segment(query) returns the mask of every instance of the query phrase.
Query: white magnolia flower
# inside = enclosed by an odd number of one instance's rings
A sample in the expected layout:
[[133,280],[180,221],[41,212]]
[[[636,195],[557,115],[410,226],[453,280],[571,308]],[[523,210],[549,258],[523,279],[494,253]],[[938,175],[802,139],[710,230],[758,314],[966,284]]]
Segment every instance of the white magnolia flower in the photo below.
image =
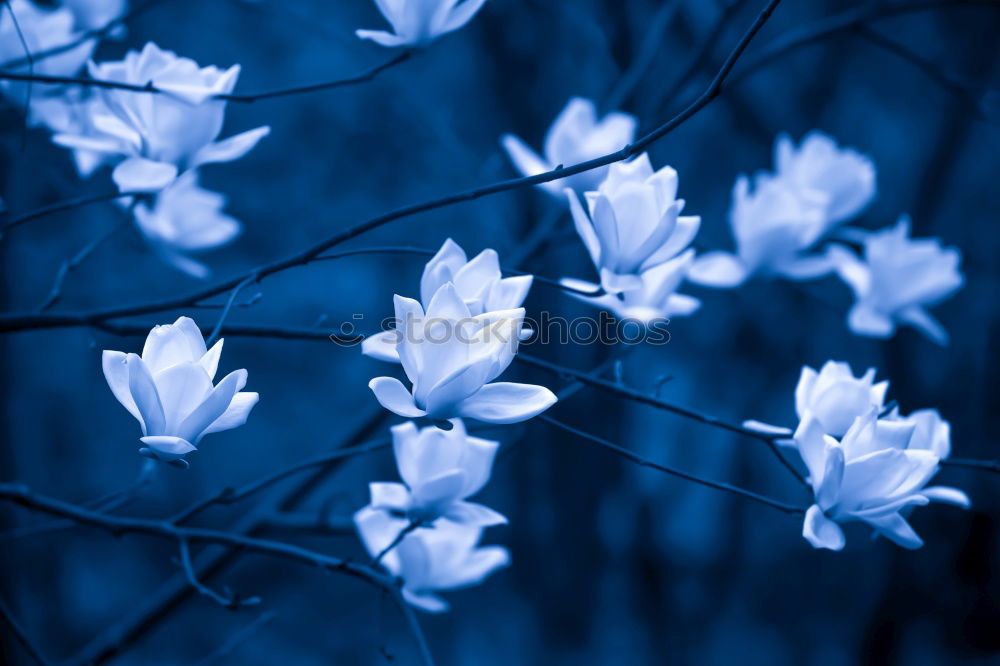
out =
[[425,313],[419,302],[398,295],[394,296],[398,353],[404,370],[412,385],[411,392],[396,378],[378,376],[368,384],[378,400],[386,409],[409,419],[424,416],[441,420],[456,417],[466,417],[493,423],[514,423],[533,417],[554,404],[557,398],[543,386],[504,382],[489,383],[506,369],[516,353],[524,312],[523,308],[488,313],[473,317],[454,286],[447,282],[434,295]]
[[894,408],[885,418],[888,420],[899,421],[912,424],[915,429],[908,448],[916,450],[928,450],[941,460],[947,459],[950,455],[951,449],[951,434],[950,423],[942,418],[936,409],[924,409],[916,411],[905,417],[899,414],[898,408]]
[[[20,62],[26,59],[25,46],[29,53],[37,53],[74,42],[80,35],[72,12],[67,8],[46,8],[28,0],[11,0],[4,6],[0,5],[0,63]],[[20,73],[32,72],[36,74],[70,77],[78,73],[90,56],[96,44],[96,40],[87,40],[67,51],[36,61],[30,68],[28,62],[8,70]],[[26,85],[18,83],[2,82],[0,89],[19,95],[26,92]],[[34,84],[31,95],[43,94],[56,88],[52,85]],[[16,16],[17,22],[11,17]]]
[[213,96],[232,92],[240,70],[237,64],[224,72],[213,66],[201,68],[194,61],[160,49],[150,41],[141,52],[129,51],[123,60],[89,65],[92,78],[139,85],[151,84],[163,92],[158,94],[115,89],[100,89],[106,105],[90,120],[101,135],[65,133],[56,135],[53,140],[64,147],[97,151],[125,158],[114,170],[113,178],[121,191],[157,191],[172,183],[180,173],[207,163],[232,161],[244,155],[271,130],[264,126],[216,142],[224,121],[225,102]]
[[691,280],[712,287],[734,287],[756,273],[772,274],[795,280],[817,278],[834,270],[834,262],[827,253],[811,254],[807,253],[836,226],[855,216],[869,204],[875,193],[875,168],[870,159],[849,148],[840,149],[830,137],[814,131],[806,137],[797,150],[788,136],[778,136],[775,147],[776,173],[760,173],[752,181],[744,175],[738,178],[734,187],[729,219],[737,250],[735,255],[724,252],[709,252],[697,260],[691,271]]
[[970,504],[965,492],[949,487],[924,487],[938,469],[939,458],[929,450],[919,447],[920,441],[914,442],[915,424],[903,421],[879,420],[877,408],[858,418],[840,441],[824,433],[824,428],[810,413],[803,419],[795,434],[798,449],[808,469],[816,503],[807,510],[802,534],[814,547],[841,550],[845,544],[845,536],[838,522],[862,521],[872,526],[878,533],[907,548],[919,548],[923,542],[900,512],[905,508],[927,504],[932,500],[966,507]]
[[948,335],[944,328],[925,308],[943,301],[963,285],[964,279],[960,270],[961,252],[954,248],[942,248],[939,239],[910,239],[910,222],[908,216],[902,216],[896,226],[866,235],[864,242],[864,260],[860,259],[842,245],[831,248],[838,273],[853,291],[856,301],[848,315],[848,326],[855,334],[886,339],[894,334],[897,323],[912,325],[938,344],[948,344]]
[[858,417],[867,415],[874,407],[881,414],[889,382],[885,381],[874,384],[875,369],[870,367],[862,377],[855,378],[848,363],[832,361],[826,362],[818,373],[811,367],[803,366],[795,392],[795,403],[796,413],[800,421],[809,413],[823,429],[823,433],[842,438]]
[[429,523],[442,517],[454,522],[484,527],[507,523],[506,518],[490,508],[465,500],[479,491],[488,481],[499,442],[468,436],[461,419],[453,419],[451,431],[431,426],[418,430],[412,421],[391,428],[395,458],[399,473],[405,484],[380,482],[370,483],[371,507],[405,517],[414,522]]
[[[422,306],[426,309],[435,293],[446,283],[452,283],[473,317],[488,312],[513,309],[521,306],[532,284],[533,276],[527,275],[503,278],[500,269],[498,255],[494,249],[486,249],[470,261],[461,247],[449,238],[424,268],[420,288]],[[400,362],[396,347],[397,335],[395,331],[385,331],[366,338],[362,344],[362,352],[371,357],[390,362]]]
[[694,259],[694,249],[689,249],[673,259],[648,269],[639,275],[642,286],[616,294],[606,293],[599,296],[588,296],[581,292],[600,292],[600,285],[572,278],[562,278],[559,283],[572,289],[568,295],[613,313],[620,319],[638,321],[648,326],[658,322],[663,322],[677,316],[686,316],[695,312],[702,305],[699,299],[675,292],[687,273]]
[[585,212],[574,192],[567,189],[566,193],[576,228],[599,272],[603,289],[612,294],[642,288],[643,284],[640,274],[675,257],[691,243],[700,225],[700,216],[680,216],[685,201],[676,199],[678,180],[676,171],[667,166],[654,173],[647,153],[643,154],[632,160],[611,165],[608,175],[597,191],[585,193],[589,213]]
[[459,29],[469,22],[484,4],[486,0],[375,0],[376,6],[393,28],[393,32],[377,30],[357,30],[356,34],[359,38],[372,40],[385,47],[412,46],[424,46],[441,36]]
[[243,392],[248,371],[240,369],[225,376],[217,385],[213,385],[223,344],[221,339],[208,351],[201,332],[191,318],[179,317],[173,325],[156,326],[149,333],[141,355],[105,350],[102,359],[104,374],[116,398],[141,424],[143,435],[141,440],[148,448],[140,449],[140,453],[166,461],[177,461],[193,450],[203,436],[243,425],[259,397],[256,392]]
[[[501,137],[502,145],[518,170],[525,176],[532,176],[552,170],[560,166],[569,167],[613,152],[631,143],[635,135],[637,120],[634,116],[621,112],[610,112],[599,120],[594,102],[585,98],[573,97],[553,122],[544,139],[544,157],[539,155],[517,136],[506,134]],[[608,170],[605,166],[539,185],[553,196],[560,196],[566,187],[579,192],[595,190],[606,177]]]
[[128,9],[128,0],[62,0],[62,5],[70,9],[73,13],[78,27],[82,30],[96,30],[104,27],[112,21],[125,15]]
[[[410,604],[425,611],[438,613],[449,610],[449,603],[437,596],[437,591],[463,588],[479,584],[495,571],[509,564],[510,556],[506,548],[495,546],[478,547],[483,528],[440,519],[430,527],[420,527],[407,534],[399,544],[383,556],[381,562],[389,572],[403,580],[402,594]],[[406,520],[366,506],[355,514],[354,520],[366,549],[373,557],[382,553],[410,523]]]
[[[95,91],[79,87],[69,87],[57,94],[41,95],[33,95],[31,100],[29,122],[34,126],[44,126],[54,134],[70,134],[94,138],[101,137],[101,132],[94,127],[91,119],[105,112],[103,98]],[[114,155],[85,148],[77,148],[72,150],[73,159],[79,175],[84,178],[88,177],[101,166],[114,160]]]
[[199,187],[196,170],[191,170],[184,173],[170,185],[156,194],[152,205],[142,202],[138,203],[133,210],[137,226],[154,248],[165,260],[181,270],[196,277],[207,277],[209,270],[205,265],[186,256],[185,253],[218,247],[231,241],[241,232],[241,223],[222,212],[227,199],[222,195]]

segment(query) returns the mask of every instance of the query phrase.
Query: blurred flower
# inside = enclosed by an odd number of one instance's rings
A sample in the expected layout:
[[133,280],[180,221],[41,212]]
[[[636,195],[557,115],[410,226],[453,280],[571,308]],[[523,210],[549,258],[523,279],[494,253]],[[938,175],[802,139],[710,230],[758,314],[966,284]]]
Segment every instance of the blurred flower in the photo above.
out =
[[855,216],[870,203],[875,193],[875,168],[870,159],[849,148],[839,148],[831,137],[814,131],[806,137],[797,150],[786,135],[778,136],[775,147],[776,173],[761,173],[755,176],[752,190],[750,178],[742,174],[736,181],[729,218],[737,249],[736,255],[725,252],[710,252],[698,258],[691,270],[690,279],[706,286],[721,287],[736,287],[755,273],[768,273],[794,280],[817,278],[834,270],[834,263],[829,254],[805,254],[837,225]]
[[[479,584],[495,571],[509,564],[510,556],[506,548],[495,546],[477,547],[483,528],[439,519],[430,527],[420,527],[407,534],[400,543],[382,557],[381,562],[391,574],[403,580],[402,594],[410,604],[425,611],[438,613],[449,610],[449,604],[434,593],[443,590],[457,589]],[[355,514],[354,520],[366,549],[374,557],[383,552],[409,524],[406,520],[366,506]]]
[[700,216],[680,216],[685,201],[675,199],[678,181],[677,172],[667,166],[654,173],[647,154],[643,153],[634,160],[612,164],[608,175],[597,191],[585,193],[589,214],[583,210],[575,193],[567,188],[566,193],[576,228],[600,274],[601,285],[605,291],[614,294],[643,288],[642,273],[675,257],[690,244],[700,225]]
[[902,216],[896,226],[866,235],[864,241],[864,261],[845,247],[835,246],[831,248],[837,272],[853,291],[856,301],[848,315],[848,326],[855,334],[886,339],[894,334],[897,323],[909,324],[922,332],[935,343],[946,345],[949,337],[941,325],[925,308],[943,301],[963,285],[964,279],[959,269],[961,254],[956,248],[942,248],[939,239],[910,239],[910,222],[908,216]]
[[[599,120],[594,101],[574,96],[553,122],[544,140],[544,157],[540,156],[517,136],[506,134],[501,137],[502,144],[517,169],[525,176],[531,176],[553,170],[559,166],[567,167],[606,155],[620,149],[633,141],[637,123],[636,118],[629,114],[615,111],[609,113]],[[560,179],[544,183],[539,186],[554,196],[560,196],[566,187],[579,192],[595,190],[607,175],[608,167],[604,166]]]
[[82,30],[96,30],[104,27],[113,20],[125,15],[128,9],[128,0],[62,0],[62,4],[73,12],[78,28]]
[[397,348],[403,368],[412,385],[412,393],[397,378],[377,377],[368,384],[378,400],[387,409],[408,419],[423,416],[441,420],[456,417],[466,417],[493,423],[513,423],[531,418],[553,405],[557,398],[543,386],[504,382],[489,383],[506,369],[516,353],[524,308],[488,313],[473,317],[452,283],[445,283],[432,298],[426,313],[417,301],[396,295],[394,299],[396,322]]
[[838,522],[865,521],[880,534],[906,548],[919,548],[923,543],[900,512],[908,507],[925,505],[933,500],[968,508],[970,501],[964,492],[950,487],[924,487],[938,469],[939,458],[928,450],[914,447],[915,424],[902,421],[878,420],[878,408],[873,408],[864,416],[858,417],[840,442],[825,433],[823,426],[810,414],[806,414],[795,434],[797,445],[809,472],[816,503],[807,510],[802,535],[815,547],[841,551],[845,544],[845,536]]
[[459,29],[469,22],[486,1],[483,0],[375,0],[376,5],[384,17],[392,25],[393,33],[377,30],[356,30],[356,34],[359,38],[372,40],[385,47],[412,46],[424,46],[443,35]]
[[[100,137],[101,133],[93,125],[91,118],[105,112],[103,98],[97,92],[78,87],[69,87],[57,94],[43,95],[33,95],[31,100],[29,121],[32,126],[44,126],[54,134],[70,134],[94,138]],[[74,163],[80,176],[84,178],[88,177],[98,168],[115,159],[114,155],[81,147],[72,150]]]
[[157,191],[172,183],[180,173],[207,163],[232,161],[246,154],[270,131],[269,127],[260,127],[217,142],[224,120],[225,102],[213,97],[233,91],[240,69],[237,64],[224,72],[213,66],[201,68],[194,61],[160,49],[150,41],[141,52],[129,51],[123,60],[89,65],[92,78],[144,86],[150,83],[163,92],[158,94],[115,89],[100,89],[106,106],[94,108],[95,114],[91,120],[100,135],[65,133],[57,134],[53,140],[64,147],[97,151],[126,158],[114,169],[113,178],[121,191]]
[[885,395],[889,385],[888,380],[874,384],[876,369],[870,368],[861,378],[855,378],[848,363],[832,361],[826,361],[818,374],[812,367],[803,366],[795,392],[795,402],[796,414],[800,420],[810,413],[826,434],[842,438],[858,417],[865,416],[874,408],[880,413],[883,408]]
[[600,285],[572,278],[562,278],[559,283],[576,291],[567,292],[570,296],[613,313],[622,320],[634,320],[649,326],[657,322],[664,322],[675,316],[684,316],[694,313],[702,303],[692,296],[676,293],[677,288],[686,275],[694,258],[694,249],[689,249],[678,256],[639,274],[642,286],[615,294],[605,293],[599,296],[587,296],[581,292],[600,292]]
[[159,192],[151,206],[141,201],[135,207],[133,212],[137,225],[144,236],[167,262],[190,275],[201,278],[207,277],[211,273],[205,265],[187,257],[183,253],[219,247],[229,242],[241,232],[241,223],[221,211],[227,201],[223,195],[199,187],[196,170],[191,170],[184,173],[170,185]]
[[194,321],[187,317],[179,317],[173,325],[155,326],[148,335],[141,355],[107,350],[103,352],[102,364],[106,379],[117,400],[139,421],[144,436],[140,439],[148,448],[140,449],[140,453],[166,461],[178,461],[193,449],[203,436],[243,425],[259,397],[256,392],[243,392],[247,377],[246,369],[234,371],[212,386],[224,342],[220,340],[208,351],[203,336]]
[[[38,5],[28,0],[11,0],[4,6],[0,5],[0,62],[22,61],[28,53],[35,54],[72,43],[80,36],[73,14],[67,7],[49,8]],[[38,60],[31,66],[26,62],[21,66],[9,68],[14,72],[46,75],[71,77],[78,73],[90,56],[96,44],[96,40],[87,40],[64,52]],[[26,91],[26,84],[2,81],[0,89],[19,94]],[[55,85],[33,84],[32,96],[59,88]]]
[[[532,285],[533,276],[527,275],[503,278],[500,270],[498,255],[494,249],[486,249],[470,261],[461,247],[449,238],[426,265],[421,280],[420,290],[422,307],[427,308],[434,294],[446,283],[452,283],[473,317],[492,311],[508,310],[520,307]],[[395,331],[385,331],[366,338],[361,345],[364,354],[383,361],[399,362]]]
[[431,426],[418,430],[412,421],[391,428],[397,469],[405,484],[380,482],[370,484],[372,508],[404,516],[410,521],[428,523],[442,517],[455,522],[484,527],[507,523],[506,517],[482,505],[463,501],[483,488],[489,478],[499,442],[468,436],[461,419],[452,419],[452,429],[446,430]]

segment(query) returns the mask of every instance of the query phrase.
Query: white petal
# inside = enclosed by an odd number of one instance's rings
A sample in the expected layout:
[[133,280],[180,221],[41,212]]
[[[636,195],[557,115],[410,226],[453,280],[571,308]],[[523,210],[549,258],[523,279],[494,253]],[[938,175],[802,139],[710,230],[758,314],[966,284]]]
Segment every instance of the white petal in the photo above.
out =
[[102,355],[102,366],[105,377],[116,399],[142,424],[142,418],[130,391],[129,384],[129,373],[126,354],[122,352],[105,350]]
[[738,286],[744,282],[749,275],[748,268],[734,255],[716,250],[697,257],[688,274],[688,280],[704,286],[719,288],[730,288]]
[[259,394],[255,392],[241,392],[236,393],[225,412],[207,428],[203,431],[202,435],[228,430],[244,425],[251,411],[259,400]]
[[139,439],[147,445],[151,451],[156,457],[166,461],[176,460],[182,457],[186,454],[197,449],[191,443],[179,437],[167,436],[146,436]]
[[[171,366],[183,363],[198,363],[204,358],[207,352],[202,333],[193,320],[187,317],[180,317],[173,324],[157,326],[150,330],[143,347],[142,358],[153,375]],[[207,374],[210,368],[203,364]]]
[[442,613],[450,610],[450,605],[438,596],[426,591],[418,593],[404,587],[402,594],[405,600],[413,606],[423,611],[431,613]]
[[164,411],[152,376],[142,359],[137,354],[127,354],[127,363],[129,374],[129,390],[140,414],[144,435],[158,435],[163,434],[165,425]]
[[576,193],[571,189],[566,188],[564,192],[569,203],[571,214],[576,230],[590,255],[595,267],[600,267],[601,245],[591,220],[583,208]]
[[458,407],[460,415],[490,423],[515,423],[534,417],[552,406],[558,399],[548,388],[534,385],[505,382],[496,382],[485,386],[472,396],[461,402]]
[[949,337],[947,332],[941,324],[928,312],[923,307],[917,306],[912,306],[902,310],[897,315],[900,321],[907,323],[921,331],[927,338],[939,345],[943,346],[947,346],[949,341]]
[[376,377],[369,382],[369,387],[374,393],[376,398],[383,407],[401,416],[412,418],[426,415],[425,411],[418,408],[414,402],[412,395],[398,379],[387,377]]
[[399,363],[400,359],[397,347],[397,341],[399,334],[396,330],[389,330],[368,336],[362,342],[362,351],[363,355],[379,360],[388,362]]
[[235,135],[221,141],[208,144],[199,149],[188,168],[193,168],[204,164],[211,163],[227,162],[235,160],[243,156],[253,149],[259,141],[270,133],[270,126],[264,126]]
[[818,549],[827,549],[835,551],[842,550],[846,542],[844,534],[840,526],[834,521],[825,516],[819,506],[814,504],[807,511],[803,525],[803,537]]
[[452,9],[447,18],[440,27],[440,34],[442,34],[456,30],[462,27],[471,20],[484,4],[486,0],[465,0]]
[[[552,167],[548,164],[533,150],[518,137],[510,134],[506,134],[501,137],[501,143],[515,167],[524,176],[532,176],[549,171]],[[542,185],[551,188],[551,183],[546,183]]]
[[865,521],[872,525],[879,533],[903,547],[911,550],[920,548],[923,544],[923,540],[918,536],[906,520],[899,513],[875,519],[869,519]]
[[793,431],[786,427],[777,426],[754,420],[746,420],[741,424],[745,428],[752,431],[767,435],[784,436],[788,436],[792,435]]
[[383,482],[371,482],[369,486],[372,507],[379,510],[397,510],[404,511],[410,506],[410,494],[405,485],[399,483]]
[[938,486],[923,489],[919,492],[930,500],[954,505],[966,509],[971,506],[971,502],[967,494],[963,491],[955,488]]
[[174,165],[138,157],[134,157],[121,162],[114,170],[112,175],[115,182],[121,192],[155,192],[161,190],[174,181],[178,173],[177,167]]
[[195,443],[199,441],[205,430],[226,413],[236,394],[246,384],[247,372],[244,368],[231,373],[224,377],[205,399],[183,420],[176,434]]
[[466,525],[482,527],[486,527],[507,524],[508,521],[506,517],[490,508],[480,504],[461,501],[451,505],[443,516],[449,520]]
[[219,339],[216,343],[210,350],[206,351],[198,362],[205,370],[211,380],[213,380],[217,372],[218,365],[223,347],[224,339]]
[[408,44],[407,39],[385,31],[375,30],[366,30],[360,29],[355,31],[356,36],[362,39],[369,39],[385,47],[396,47]]

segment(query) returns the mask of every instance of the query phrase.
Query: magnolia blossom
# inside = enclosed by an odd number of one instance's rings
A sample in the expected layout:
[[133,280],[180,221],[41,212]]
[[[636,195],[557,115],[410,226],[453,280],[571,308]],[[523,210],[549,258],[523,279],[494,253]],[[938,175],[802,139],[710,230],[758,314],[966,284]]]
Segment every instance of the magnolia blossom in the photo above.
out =
[[516,353],[524,310],[520,308],[488,313],[473,317],[453,284],[447,282],[434,295],[425,312],[418,301],[396,295],[394,299],[399,358],[412,387],[410,391],[396,378],[378,377],[370,381],[369,386],[382,406],[408,419],[424,416],[441,420],[456,417],[466,417],[493,423],[514,423],[536,416],[556,402],[556,396],[543,386],[504,382],[490,383],[506,369]]
[[[83,66],[92,53],[96,44],[96,40],[87,40],[64,52],[35,61],[33,65],[27,62],[25,49],[30,53],[38,53],[74,42],[81,35],[73,14],[69,7],[46,8],[28,0],[11,0],[4,6],[0,6],[0,63],[19,62],[20,66],[4,68],[14,72],[28,73],[29,69],[35,74],[70,77],[75,75]],[[19,94],[26,91],[26,85],[12,82],[1,82],[0,89]],[[35,84],[32,89],[32,96],[44,95],[56,86]],[[12,15],[17,19],[16,25]]]
[[898,421],[914,425],[914,434],[910,443],[909,449],[929,451],[941,460],[947,459],[951,452],[951,434],[950,423],[942,418],[936,409],[924,409],[916,411],[907,416],[900,415],[898,409],[894,408],[885,418],[890,421]]
[[464,500],[480,490],[488,481],[499,443],[474,437],[468,436],[461,419],[453,419],[451,431],[431,426],[418,430],[412,421],[391,428],[395,457],[398,470],[405,484],[380,482],[370,484],[371,507],[405,517],[413,522],[428,523],[442,517],[451,521],[484,527],[507,523],[506,518],[490,508]]
[[827,253],[807,253],[836,226],[859,214],[873,199],[875,192],[875,168],[870,159],[849,148],[839,148],[831,137],[815,131],[806,137],[797,150],[787,135],[778,136],[775,147],[776,172],[758,174],[752,181],[744,175],[738,178],[734,187],[729,219],[737,249],[735,255],[724,252],[709,252],[697,260],[691,271],[690,280],[709,286],[718,287],[735,287],[755,273],[768,273],[795,280],[815,278],[834,270],[834,262]]
[[889,382],[885,381],[874,384],[875,369],[870,367],[862,377],[855,378],[848,363],[832,361],[826,362],[818,373],[812,367],[803,367],[795,392],[795,403],[796,413],[801,422],[809,412],[823,429],[823,433],[842,438],[858,417],[866,415],[874,408],[881,414]]
[[243,392],[248,371],[240,369],[225,376],[217,385],[213,385],[223,344],[221,339],[209,351],[195,321],[182,316],[171,325],[155,326],[148,335],[141,355],[105,350],[102,359],[104,374],[111,389],[118,401],[139,421],[144,436],[139,439],[147,446],[139,450],[141,454],[186,466],[181,457],[194,450],[203,436],[243,425],[259,397],[256,392]]
[[271,130],[263,126],[217,142],[224,118],[225,102],[213,97],[233,91],[240,69],[237,64],[224,72],[213,66],[201,68],[192,60],[161,49],[150,41],[141,52],[129,51],[123,60],[99,64],[89,63],[92,78],[142,86],[151,84],[162,92],[157,94],[115,89],[101,89],[105,105],[93,109],[92,125],[100,134],[64,132],[56,135],[53,140],[64,147],[96,151],[124,159],[114,169],[113,178],[121,191],[157,191],[167,186],[185,171],[207,163],[232,161],[246,154]]
[[441,36],[459,29],[469,22],[484,4],[486,0],[375,0],[378,9],[393,28],[393,32],[377,30],[357,30],[356,34],[359,38],[372,40],[385,47],[411,46],[424,46]]
[[[383,555],[381,562],[391,574],[400,578],[403,583],[402,594],[410,604],[427,612],[439,613],[449,610],[449,603],[437,596],[436,591],[462,588],[479,584],[495,571],[509,564],[510,556],[506,548],[495,546],[478,547],[483,528],[440,519],[430,527],[420,527],[407,534],[398,545]],[[366,549],[373,557],[383,553],[409,524],[407,520],[366,506],[355,514],[354,520]]]
[[822,425],[810,414],[806,415],[795,434],[797,445],[809,472],[816,503],[807,510],[802,534],[814,547],[841,550],[845,544],[845,536],[838,522],[865,521],[880,534],[907,548],[919,548],[923,542],[900,512],[908,507],[926,505],[932,500],[967,507],[971,504],[965,493],[957,489],[941,486],[925,487],[938,468],[939,458],[927,448],[917,433],[913,422],[878,419],[878,409],[874,409],[858,418],[840,441],[824,433]]
[[598,296],[587,296],[584,292],[600,292],[600,285],[572,278],[562,278],[560,283],[574,290],[567,293],[571,296],[611,312],[621,319],[633,320],[649,326],[657,322],[663,322],[673,317],[690,315],[700,307],[701,301],[689,295],[675,293],[687,273],[694,259],[694,249],[689,249],[673,259],[649,269],[640,274],[641,286],[615,294],[605,293]]
[[585,193],[589,212],[584,211],[575,193],[567,188],[566,193],[576,228],[600,274],[602,289],[613,294],[643,288],[642,273],[675,257],[691,243],[700,225],[700,216],[680,216],[685,201],[676,199],[678,181],[677,172],[668,166],[654,172],[647,154],[643,153],[632,161],[612,164],[606,179],[596,191]]
[[839,275],[854,292],[856,302],[848,314],[848,326],[855,334],[885,339],[894,335],[897,323],[912,325],[938,344],[948,344],[948,335],[942,326],[925,308],[943,301],[963,285],[964,279],[960,270],[961,252],[954,248],[942,248],[939,239],[910,239],[910,219],[902,215],[896,226],[866,235],[864,239],[864,260],[860,259],[845,247],[837,246],[831,248]]
[[[599,119],[594,101],[574,96],[553,122],[544,139],[544,157],[539,155],[517,136],[506,134],[501,137],[502,145],[518,170],[525,176],[532,176],[552,170],[560,166],[572,166],[613,152],[632,142],[636,131],[637,119],[630,114],[614,111]],[[565,188],[581,191],[595,190],[606,177],[608,170],[606,166],[580,173],[561,179],[544,183],[539,186],[554,196],[560,196]]]
[[186,257],[184,253],[218,247],[231,241],[241,232],[241,223],[222,212],[227,197],[199,187],[196,171],[192,170],[184,173],[170,185],[159,192],[151,205],[141,201],[134,207],[134,215],[138,228],[159,254],[167,261],[179,269],[196,277],[207,277],[209,270],[204,264]]
[[[434,294],[446,283],[452,283],[473,317],[492,311],[509,310],[520,307],[532,285],[533,277],[528,275],[503,278],[500,269],[498,255],[494,249],[486,249],[470,261],[461,247],[449,238],[424,268],[420,288],[422,306],[427,309]],[[386,331],[367,337],[361,345],[364,354],[380,360],[399,362],[399,357],[396,349],[397,331]]]

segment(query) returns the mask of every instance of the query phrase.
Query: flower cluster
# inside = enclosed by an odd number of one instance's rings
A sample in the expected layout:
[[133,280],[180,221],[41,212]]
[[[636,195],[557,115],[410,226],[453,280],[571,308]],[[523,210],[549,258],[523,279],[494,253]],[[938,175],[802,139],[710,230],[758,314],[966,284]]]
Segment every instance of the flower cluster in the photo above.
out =
[[147,336],[141,355],[107,350],[103,352],[102,364],[106,380],[118,401],[139,421],[143,435],[140,439],[146,446],[139,451],[144,455],[185,466],[184,455],[191,452],[205,435],[238,427],[244,424],[259,397],[257,393],[243,391],[248,373],[244,368],[230,373],[213,386],[224,342],[220,339],[211,349],[207,349],[202,333],[192,319],[180,316],[173,324],[154,327]]
[[493,381],[511,364],[523,334],[524,302],[532,283],[532,276],[503,277],[495,250],[486,249],[471,260],[457,243],[448,239],[425,266],[420,284],[420,301],[395,295],[395,328],[367,338],[361,352],[379,360],[400,363],[410,383],[409,389],[398,379],[385,376],[372,379],[369,386],[382,407],[407,418],[429,417],[436,424],[419,430],[412,421],[391,428],[397,468],[404,483],[371,483],[371,503],[356,513],[355,520],[365,546],[390,572],[402,579],[405,597],[415,606],[433,612],[447,610],[447,604],[432,592],[475,584],[509,561],[509,554],[502,547],[477,547],[483,528],[507,522],[503,516],[485,506],[466,501],[488,481],[498,443],[468,436],[462,417],[495,424],[516,423],[536,416],[556,402],[556,396],[544,386]]
[[847,542],[839,523],[854,521],[866,522],[878,533],[907,548],[919,548],[922,542],[907,521],[904,513],[908,508],[938,501],[968,508],[969,500],[963,491],[952,488],[926,485],[938,470],[939,462],[950,455],[950,425],[933,409],[920,410],[904,417],[896,407],[887,408],[883,403],[889,382],[874,383],[875,369],[870,369],[860,378],[855,377],[847,363],[828,361],[819,372],[805,366],[795,391],[795,407],[799,422],[796,431],[748,421],[745,426],[765,433],[790,438],[778,440],[796,449],[809,472],[808,479],[816,501],[807,511],[802,534],[815,548],[841,550]]

